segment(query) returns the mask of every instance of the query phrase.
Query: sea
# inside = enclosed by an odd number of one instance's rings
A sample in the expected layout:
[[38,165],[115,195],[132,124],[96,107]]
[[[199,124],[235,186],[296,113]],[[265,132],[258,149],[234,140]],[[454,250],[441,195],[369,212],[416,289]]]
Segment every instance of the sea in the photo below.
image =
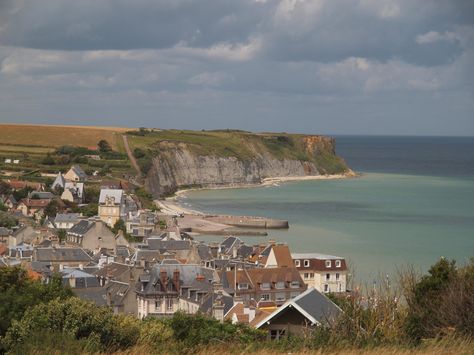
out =
[[[191,191],[180,197],[178,201],[186,207],[211,213],[261,216],[289,220],[290,226],[289,230],[269,230],[268,237],[241,237],[249,244],[265,243],[271,240],[288,243],[293,252],[315,252],[345,257],[349,263],[351,276],[359,284],[369,285],[383,279],[397,279],[400,271],[410,267],[425,274],[440,257],[452,259],[462,265],[474,256],[474,137],[411,137],[367,136],[336,136],[336,151],[360,177],[340,180],[317,180],[282,183],[264,187]],[[218,241],[223,237],[204,236],[196,238],[208,241]]]

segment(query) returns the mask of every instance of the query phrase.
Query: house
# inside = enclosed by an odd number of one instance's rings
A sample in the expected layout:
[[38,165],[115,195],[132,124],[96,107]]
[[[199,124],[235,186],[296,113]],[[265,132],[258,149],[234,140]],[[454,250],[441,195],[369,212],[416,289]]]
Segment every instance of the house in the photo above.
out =
[[84,199],[84,183],[76,182],[66,182],[64,186],[64,190],[62,194],[61,195],[61,199],[64,200],[79,204],[83,203]]
[[17,210],[21,211],[24,216],[31,217],[39,218],[43,216],[45,207],[52,201],[49,199],[36,199],[24,198],[18,203]]
[[62,274],[62,279],[63,285],[67,285],[73,289],[78,288],[84,288],[99,287],[99,282],[95,276],[80,269],[65,267],[59,272]]
[[10,248],[25,243],[31,244],[35,242],[39,242],[39,235],[36,230],[32,227],[27,225],[23,225],[12,230],[14,231],[10,234],[8,244]]
[[92,257],[86,253],[84,249],[76,247],[52,247],[44,248],[38,247],[34,249],[33,257],[33,261],[47,263],[56,271],[62,270],[65,267],[80,268],[92,262]]
[[286,267],[290,267],[290,268],[294,266],[293,261],[289,247],[285,244],[278,244],[274,245],[270,245],[269,250],[268,256],[265,261],[264,267],[267,268]]
[[103,180],[100,185],[100,189],[123,189],[122,183],[119,181],[107,180]]
[[16,209],[16,207],[18,203],[13,195],[10,195],[5,198],[4,198],[2,202],[4,206],[8,208],[9,211],[12,210]]
[[112,228],[118,220],[126,216],[123,190],[117,189],[102,189],[100,192],[99,201],[99,205],[98,210],[99,218]]
[[313,329],[318,326],[332,324],[343,312],[338,306],[314,288],[310,288],[298,296],[290,300],[270,314],[259,321],[255,326],[258,329],[266,330],[269,339],[276,340],[289,335],[303,336]]
[[144,211],[140,211],[136,214],[129,213],[127,219],[125,223],[127,232],[136,237],[144,239],[146,237],[150,236],[154,230],[157,222],[157,218],[153,212]]
[[50,188],[53,190],[60,189],[64,189],[66,181],[64,176],[63,176],[61,172],[59,172]]
[[7,164],[11,164],[12,162],[12,160],[10,159],[5,159],[4,163]]
[[209,303],[213,307],[212,300],[216,286],[219,282],[219,278],[216,271],[196,265],[188,264],[170,264],[164,263],[156,265],[147,273],[140,275],[136,287],[136,293],[138,308],[138,317],[143,318],[150,316],[164,317],[171,316],[176,312],[180,310],[188,314],[194,314],[203,309],[204,304],[209,311]]
[[252,301],[258,301],[262,300],[275,302],[278,305],[284,304],[287,300],[295,297],[306,290],[306,286],[301,278],[299,273],[296,268],[280,267],[274,268],[260,268],[225,271],[221,273],[222,284],[227,292],[235,297],[241,297],[244,303],[247,304]]
[[80,166],[76,165],[73,165],[64,176],[65,180],[67,181],[78,182],[85,181],[87,177],[87,175]]
[[81,220],[67,231],[67,242],[78,245],[83,248],[93,251],[98,251],[101,249],[114,250],[117,244],[115,235],[101,220]]
[[61,213],[58,213],[54,219],[54,224],[55,228],[68,230],[71,228],[81,220],[81,214],[77,213],[69,213],[65,214]]
[[12,233],[12,230],[4,227],[0,227],[0,245],[8,245],[9,237]]
[[348,270],[345,259],[337,256],[314,253],[293,253],[292,256],[295,266],[298,270],[302,278],[307,285],[314,288],[320,292],[329,293],[329,292],[333,293],[346,292],[347,286],[347,276]]
[[20,160],[16,159],[14,159],[13,162],[13,164],[19,164]]

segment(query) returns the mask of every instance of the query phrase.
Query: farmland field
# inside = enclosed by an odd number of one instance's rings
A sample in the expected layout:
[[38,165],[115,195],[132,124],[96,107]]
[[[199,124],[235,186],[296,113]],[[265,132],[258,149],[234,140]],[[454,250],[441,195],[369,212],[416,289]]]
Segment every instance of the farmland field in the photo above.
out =
[[[66,145],[70,145],[88,147],[95,147],[98,141],[102,139],[107,140],[113,149],[120,151],[122,148],[121,139],[121,134],[130,129],[128,128],[71,126],[26,125],[0,124],[0,143],[2,146],[7,145],[11,145],[27,147],[45,147],[54,148]],[[35,148],[27,151],[35,152]],[[19,149],[14,150],[19,152]]]

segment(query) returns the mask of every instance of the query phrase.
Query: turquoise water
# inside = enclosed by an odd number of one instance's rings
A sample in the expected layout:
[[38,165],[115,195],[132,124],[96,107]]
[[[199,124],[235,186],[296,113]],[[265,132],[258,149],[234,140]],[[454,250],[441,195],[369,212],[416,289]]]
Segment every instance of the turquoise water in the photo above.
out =
[[[438,176],[371,172],[362,174],[360,178],[340,180],[322,180],[284,183],[278,186],[243,189],[207,190],[189,192],[180,202],[190,207],[207,212],[246,215],[256,215],[290,220],[290,230],[269,231],[269,237],[243,237],[250,244],[272,239],[287,242],[294,252],[316,252],[344,256],[351,262],[355,278],[368,283],[379,275],[395,274],[397,269],[410,264],[424,272],[440,257],[454,258],[461,264],[474,255],[474,176],[464,171],[450,176]],[[371,168],[353,160],[360,165],[358,170]],[[204,237],[215,240],[220,237]],[[413,164],[418,170],[420,165]]]

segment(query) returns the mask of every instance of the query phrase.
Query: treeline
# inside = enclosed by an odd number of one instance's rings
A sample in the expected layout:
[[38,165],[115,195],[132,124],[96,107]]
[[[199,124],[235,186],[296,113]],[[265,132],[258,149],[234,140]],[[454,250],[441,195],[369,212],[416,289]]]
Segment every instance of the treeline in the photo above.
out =
[[187,315],[179,313],[168,319],[151,318],[141,321],[132,316],[113,315],[111,310],[71,297],[71,291],[63,287],[57,279],[49,285],[42,285],[38,282],[27,280],[25,272],[17,268],[0,268],[0,282],[1,352],[20,353],[53,353],[66,348],[68,353],[109,353],[122,351],[130,354],[151,353],[215,353],[222,352],[245,353],[259,351],[266,353],[282,352],[349,351],[361,352],[375,349],[375,353],[417,352],[470,353],[474,347],[474,260],[460,268],[452,261],[441,259],[421,279],[412,270],[401,273],[400,287],[395,287],[384,281],[364,295],[355,295],[347,299],[333,298],[346,313],[334,323],[311,330],[299,337],[291,335],[279,341],[268,341],[264,332],[240,324],[234,325],[228,322],[221,323],[204,315]]

